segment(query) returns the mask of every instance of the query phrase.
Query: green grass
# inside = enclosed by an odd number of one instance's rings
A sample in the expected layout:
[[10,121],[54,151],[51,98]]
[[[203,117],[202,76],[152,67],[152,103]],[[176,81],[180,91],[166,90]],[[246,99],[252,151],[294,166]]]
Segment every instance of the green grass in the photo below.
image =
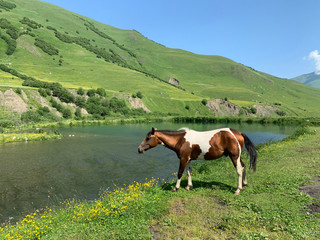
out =
[[[73,13],[47,3],[36,0],[25,1],[21,0],[11,0],[18,6],[10,11],[4,11],[0,14],[9,21],[20,31],[31,28],[19,22],[23,17],[27,17],[44,27],[30,30],[34,36],[22,35],[18,38],[16,51],[10,56],[5,55],[6,43],[0,38],[0,57],[3,64],[9,64],[14,69],[23,74],[47,81],[57,81],[70,88],[94,88],[103,87],[111,94],[123,93],[130,94],[140,91],[144,94],[143,102],[152,112],[171,113],[190,116],[211,114],[209,110],[199,109],[195,104],[203,99],[227,98],[234,102],[246,102],[247,107],[259,103],[267,105],[281,104],[280,108],[290,116],[319,116],[319,107],[314,103],[319,101],[320,90],[312,88],[296,82],[271,76],[252,69],[241,64],[220,56],[208,56],[194,54],[183,50],[167,48],[150,40],[133,30],[122,30]],[[81,37],[90,40],[90,44],[99,48],[105,48],[108,53],[110,48],[119,56],[126,65],[133,69],[125,68],[99,58],[95,54],[76,44],[65,43],[55,37],[54,31],[47,29],[47,25],[53,27],[61,33],[74,37]],[[58,55],[50,56],[34,45],[35,39],[39,37],[60,51]],[[20,82],[16,79],[12,80],[12,76],[0,73],[0,86],[18,86]],[[162,81],[168,81],[171,76],[180,81],[180,85],[185,91],[172,86]],[[114,41],[102,37],[87,27],[90,22],[95,28],[111,37]],[[154,75],[156,78],[144,75],[141,71]],[[185,110],[186,104],[190,104],[190,111]],[[60,67],[59,60],[63,60]],[[135,55],[130,55],[129,51]]]
[[[320,159],[317,153],[320,146],[320,128],[300,129],[297,133],[283,141],[261,145],[258,150],[258,164],[256,173],[248,172],[248,181],[249,185],[238,197],[233,194],[236,187],[237,177],[231,161],[227,159],[195,164],[193,174],[194,189],[188,192],[182,188],[176,194],[169,191],[176,182],[154,179],[148,180],[144,183],[136,183],[111,191],[107,191],[97,200],[86,202],[67,201],[58,208],[54,209],[47,208],[28,215],[17,224],[7,225],[0,228],[0,239],[37,239],[41,237],[46,239],[193,239],[318,239],[320,232],[319,213],[308,214],[308,207],[311,203],[318,204],[319,200],[314,199],[308,195],[299,191],[299,187],[309,183],[312,178],[319,175]],[[182,182],[182,186],[187,184],[186,177]]]

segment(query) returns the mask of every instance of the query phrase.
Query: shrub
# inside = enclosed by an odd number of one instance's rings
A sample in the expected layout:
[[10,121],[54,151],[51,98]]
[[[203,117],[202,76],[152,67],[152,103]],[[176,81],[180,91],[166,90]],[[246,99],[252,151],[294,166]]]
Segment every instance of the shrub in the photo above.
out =
[[82,116],[81,109],[80,108],[76,108],[75,115],[77,118],[81,118]]
[[35,38],[35,44],[34,42],[35,46],[36,46],[40,48],[46,53],[50,55],[57,55],[59,54],[59,50],[55,48],[49,43],[41,39],[37,38],[36,40]]
[[24,17],[20,22],[23,24],[25,24],[34,29],[40,28],[42,25],[26,17]]
[[77,94],[82,96],[83,94],[84,96],[85,90],[84,92],[83,87],[82,89],[81,87],[77,89]]
[[142,99],[143,97],[142,93],[139,91],[138,91],[136,95],[138,98]]
[[48,114],[49,112],[50,114],[50,111],[48,107],[44,106],[45,107],[41,107],[36,111],[40,114],[38,115],[44,116]]
[[0,7],[6,10],[11,10],[15,8],[16,6],[15,4],[5,1],[1,0],[0,3]]
[[46,89],[42,88],[39,88],[38,90],[39,94],[43,97],[47,97],[48,95]]
[[125,101],[123,100],[118,99],[115,97],[114,97],[110,99],[110,101],[109,105],[111,109],[115,112],[119,111],[121,109],[126,107]]
[[281,110],[277,110],[275,111],[277,115],[281,116],[285,116],[287,114],[283,111]]
[[22,93],[20,88],[16,88],[18,89],[15,89],[15,92],[20,95],[22,94],[20,93]]
[[96,90],[95,89],[91,89],[87,91],[87,95],[90,97],[91,97],[95,96],[96,92]]
[[68,108],[64,108],[62,111],[63,117],[67,119],[71,118],[72,117],[72,113],[70,109]]
[[41,120],[41,116],[38,112],[38,111],[33,110],[29,110],[21,114],[21,120],[27,123],[34,122],[40,122]]
[[84,97],[78,96],[75,98],[75,102],[74,102],[77,106],[82,108],[86,106],[85,105],[86,101]]
[[101,88],[97,88],[96,93],[102,97],[105,97],[106,96],[106,92],[105,89]]
[[204,99],[200,102],[205,106],[206,106],[208,102],[207,99]]

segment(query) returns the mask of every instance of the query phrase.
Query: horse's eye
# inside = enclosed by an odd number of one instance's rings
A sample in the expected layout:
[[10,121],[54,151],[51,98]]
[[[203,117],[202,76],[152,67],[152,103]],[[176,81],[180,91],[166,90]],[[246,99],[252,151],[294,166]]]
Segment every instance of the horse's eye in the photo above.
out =
[[149,141],[150,139],[150,137],[147,137],[146,140]]

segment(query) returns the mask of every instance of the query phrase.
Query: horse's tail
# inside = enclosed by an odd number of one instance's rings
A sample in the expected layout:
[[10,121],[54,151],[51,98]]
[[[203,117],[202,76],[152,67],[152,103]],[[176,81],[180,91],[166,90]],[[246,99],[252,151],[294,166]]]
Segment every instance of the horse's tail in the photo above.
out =
[[250,168],[252,168],[254,173],[256,170],[257,154],[257,153],[254,145],[251,140],[250,140],[246,134],[242,133],[241,133],[244,139],[245,145],[246,148],[250,157]]

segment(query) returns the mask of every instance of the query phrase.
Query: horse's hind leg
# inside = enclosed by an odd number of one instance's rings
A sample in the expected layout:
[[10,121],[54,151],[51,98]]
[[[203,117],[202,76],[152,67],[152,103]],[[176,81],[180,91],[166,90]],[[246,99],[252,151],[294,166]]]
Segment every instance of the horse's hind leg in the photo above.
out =
[[241,159],[240,157],[240,161],[243,168],[243,172],[242,179],[243,177],[242,181],[243,179],[242,183],[243,181],[243,186],[247,186],[248,185],[247,182],[246,173],[246,169],[245,165]]
[[240,156],[239,154],[235,155],[232,154],[230,157],[236,169],[238,176],[238,187],[235,193],[235,195],[239,195],[241,190],[243,190],[243,177],[244,169],[246,169],[242,166]]

